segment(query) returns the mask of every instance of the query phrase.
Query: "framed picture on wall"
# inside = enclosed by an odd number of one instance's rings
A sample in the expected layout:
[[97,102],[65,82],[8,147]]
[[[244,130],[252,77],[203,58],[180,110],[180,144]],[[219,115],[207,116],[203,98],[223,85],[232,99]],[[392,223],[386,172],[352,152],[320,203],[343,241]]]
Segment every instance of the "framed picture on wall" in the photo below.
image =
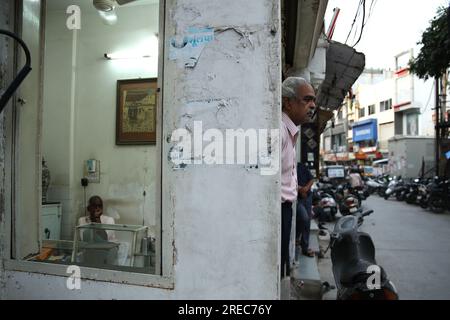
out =
[[157,83],[157,78],[148,78],[144,79],[139,79],[117,80],[117,102],[116,125],[116,145],[133,145],[156,144],[156,109],[158,96]]

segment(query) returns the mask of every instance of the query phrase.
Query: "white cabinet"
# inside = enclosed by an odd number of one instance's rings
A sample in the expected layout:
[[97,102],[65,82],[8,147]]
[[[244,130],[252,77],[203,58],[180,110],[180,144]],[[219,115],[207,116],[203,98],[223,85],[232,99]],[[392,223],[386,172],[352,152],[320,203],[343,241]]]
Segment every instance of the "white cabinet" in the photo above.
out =
[[41,233],[41,239],[45,239],[60,240],[61,223],[62,209],[61,203],[54,202],[56,203],[47,203],[42,205]]

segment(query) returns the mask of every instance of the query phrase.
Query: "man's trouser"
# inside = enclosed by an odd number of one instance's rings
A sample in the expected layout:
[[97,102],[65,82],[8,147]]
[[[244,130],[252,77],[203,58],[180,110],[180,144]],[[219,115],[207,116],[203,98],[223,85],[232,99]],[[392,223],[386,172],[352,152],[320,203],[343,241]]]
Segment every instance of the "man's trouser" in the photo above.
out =
[[288,276],[290,275],[290,269],[289,248],[290,238],[292,223],[292,202],[284,202],[281,206],[281,277]]
[[296,220],[296,240],[300,240],[300,245],[303,253],[306,253],[309,247],[310,226],[311,222],[312,199],[312,195],[308,195],[306,199],[300,199],[297,201]]

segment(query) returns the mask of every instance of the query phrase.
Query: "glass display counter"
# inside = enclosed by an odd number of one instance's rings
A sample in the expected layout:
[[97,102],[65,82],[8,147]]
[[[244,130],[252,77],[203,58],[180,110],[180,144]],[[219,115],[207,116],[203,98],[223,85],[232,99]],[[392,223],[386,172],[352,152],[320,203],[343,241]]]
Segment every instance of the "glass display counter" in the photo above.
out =
[[148,236],[149,226],[144,226],[117,224],[110,224],[91,223],[78,226],[75,229],[71,262],[92,267],[100,267],[105,268],[116,266],[125,266],[133,268],[146,268],[154,266],[155,242],[154,238]]

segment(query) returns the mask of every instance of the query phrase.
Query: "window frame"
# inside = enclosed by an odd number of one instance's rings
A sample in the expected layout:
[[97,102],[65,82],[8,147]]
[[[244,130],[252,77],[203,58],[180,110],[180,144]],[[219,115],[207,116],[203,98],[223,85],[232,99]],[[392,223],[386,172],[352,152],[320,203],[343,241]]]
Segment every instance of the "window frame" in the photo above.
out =
[[[163,93],[165,54],[166,45],[164,40],[166,19],[168,13],[166,0],[159,0],[159,41],[158,84],[160,99],[158,99],[157,114],[157,156],[158,160],[157,167],[157,184],[161,187],[156,189],[156,223],[159,227],[159,233],[157,237],[155,257],[159,257],[156,263],[156,274],[141,273],[86,267],[80,266],[81,279],[159,288],[164,289],[174,289],[174,250],[173,215],[172,210],[164,210],[165,206],[162,199],[162,189],[167,187],[163,175],[162,137],[163,127]],[[4,261],[5,271],[15,271],[42,274],[48,276],[57,276],[68,277],[72,274],[67,273],[68,265],[56,264],[16,259],[15,236],[15,222],[18,209],[20,203],[17,196],[19,192],[18,184],[20,183],[14,173],[21,169],[17,160],[20,155],[22,147],[18,142],[18,129],[25,124],[19,122],[20,118],[20,110],[17,105],[16,99],[12,99],[14,104],[11,126],[7,126],[7,150],[12,150],[10,156],[5,156],[5,172],[12,172],[5,177],[11,180],[11,184],[6,185],[5,192],[10,201],[6,201],[6,227],[8,231],[6,238],[6,247],[11,249],[5,252]],[[40,0],[40,36],[39,49],[40,61],[38,62],[40,74],[38,93],[38,115],[39,121],[34,125],[38,135],[42,130],[42,117],[43,69],[44,59],[46,8],[47,0]],[[16,33],[22,35],[22,18],[24,11],[23,0],[18,0],[16,4],[14,15],[16,28]],[[36,228],[40,229],[41,209],[38,204],[33,217],[38,221]],[[38,184],[35,189],[40,200],[42,190]],[[36,242],[40,248],[40,239],[35,239],[31,237],[25,240]],[[39,153],[36,158],[39,163],[43,153],[39,146]],[[21,64],[16,61],[14,67],[16,73]],[[41,172],[35,172],[38,176],[40,182]],[[41,143],[40,135],[37,143]]]
[[[371,115],[376,113],[376,105],[374,104],[370,105],[368,107],[368,115]],[[371,110],[372,108],[372,112]]]
[[[384,100],[380,102],[380,112],[382,112],[387,111],[392,109],[392,98],[386,100]],[[388,106],[388,108],[385,107]]]
[[366,117],[365,116],[365,107],[360,107],[358,110],[358,118]]

